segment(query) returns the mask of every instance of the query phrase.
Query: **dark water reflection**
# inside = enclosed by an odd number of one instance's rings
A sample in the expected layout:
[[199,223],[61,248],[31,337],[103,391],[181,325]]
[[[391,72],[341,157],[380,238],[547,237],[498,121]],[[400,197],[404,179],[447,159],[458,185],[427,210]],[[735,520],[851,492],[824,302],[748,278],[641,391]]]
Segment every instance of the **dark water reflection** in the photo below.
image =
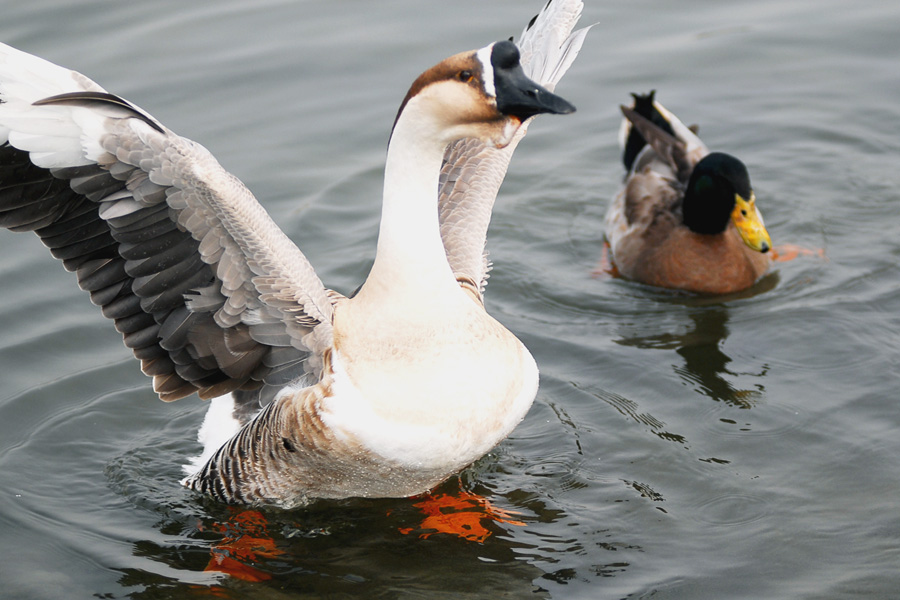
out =
[[107,466],[106,476],[116,494],[127,499],[139,511],[153,519],[154,536],[130,542],[130,553],[146,567],[122,569],[118,582],[134,598],[183,597],[242,597],[252,591],[255,597],[296,597],[308,592],[320,597],[392,597],[399,593],[432,597],[496,598],[504,596],[550,597],[538,582],[548,577],[557,582],[564,574],[549,574],[522,556],[542,556],[547,550],[507,535],[509,531],[533,525],[554,526],[568,517],[560,510],[549,506],[543,498],[517,490],[501,492],[490,487],[492,477],[501,476],[490,461],[442,484],[433,495],[484,497],[516,521],[511,525],[489,518],[484,511],[476,512],[480,518],[470,523],[485,535],[478,543],[428,528],[421,498],[323,501],[292,511],[265,509],[260,511],[224,506],[193,495],[173,485],[179,474],[174,458],[181,455],[185,444],[161,441],[126,452]]
[[[673,350],[684,359],[683,364],[672,365],[674,370],[691,388],[713,400],[721,401],[740,408],[752,408],[765,390],[762,380],[769,369],[764,365],[756,372],[737,371],[731,370],[741,365],[730,365],[732,359],[722,349],[729,334],[728,326],[729,312],[727,306],[710,306],[688,310],[687,315],[691,322],[688,330],[683,333],[665,332],[651,335],[622,338],[614,341],[622,345],[648,349]],[[761,380],[753,389],[736,389],[732,380],[738,376],[748,376]]]
[[[483,521],[492,534],[484,543],[471,543],[461,539],[429,541],[417,534],[407,535],[402,532],[421,523],[422,513],[414,506],[415,500],[396,500],[321,502],[309,508],[288,512],[262,511],[251,516],[265,525],[247,527],[247,511],[192,502],[177,510],[170,505],[156,509],[166,514],[154,526],[162,538],[134,542],[133,555],[168,567],[169,573],[136,569],[124,570],[118,584],[136,591],[130,597],[140,598],[209,596],[241,598],[252,592],[254,597],[295,597],[312,592],[317,597],[393,597],[398,594],[453,598],[458,597],[493,598],[506,596],[551,597],[537,583],[548,574],[521,557],[530,547],[503,537],[502,527]],[[531,521],[552,523],[558,518],[533,499],[522,502]],[[440,491],[452,493],[457,482],[449,482]],[[222,565],[222,556],[236,560]]]

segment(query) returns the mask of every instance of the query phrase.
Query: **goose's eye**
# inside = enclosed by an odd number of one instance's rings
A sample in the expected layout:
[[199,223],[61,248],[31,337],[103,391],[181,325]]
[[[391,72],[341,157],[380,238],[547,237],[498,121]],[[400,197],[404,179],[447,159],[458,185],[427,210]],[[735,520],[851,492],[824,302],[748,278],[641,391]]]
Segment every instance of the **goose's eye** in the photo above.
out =
[[472,72],[468,70],[462,70],[457,75],[458,80],[463,81],[461,82],[468,83],[470,82],[475,78]]

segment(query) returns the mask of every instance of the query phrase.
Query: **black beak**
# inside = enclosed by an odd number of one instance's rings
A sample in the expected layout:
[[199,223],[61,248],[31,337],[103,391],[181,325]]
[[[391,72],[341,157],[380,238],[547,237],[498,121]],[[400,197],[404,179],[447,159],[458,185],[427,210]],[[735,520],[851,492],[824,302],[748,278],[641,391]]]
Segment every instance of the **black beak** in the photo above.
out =
[[523,121],[532,116],[543,113],[558,114],[568,114],[575,111],[575,107],[561,97],[552,93],[527,77],[520,66],[518,49],[512,42],[504,41],[495,43],[492,50],[491,61],[494,72],[494,82],[496,93],[497,108],[503,114],[516,117]]

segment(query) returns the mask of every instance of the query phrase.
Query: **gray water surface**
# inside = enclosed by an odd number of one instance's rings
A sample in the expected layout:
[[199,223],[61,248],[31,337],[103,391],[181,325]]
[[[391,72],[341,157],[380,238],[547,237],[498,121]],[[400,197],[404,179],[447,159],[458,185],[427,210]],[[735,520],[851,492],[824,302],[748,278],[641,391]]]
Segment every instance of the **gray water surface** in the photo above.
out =
[[[539,118],[518,149],[496,208],[488,243],[495,266],[487,292],[488,310],[527,343],[542,370],[541,388],[531,413],[507,441],[440,491],[477,493],[522,523],[485,523],[492,535],[477,543],[442,533],[419,538],[417,500],[319,502],[301,511],[265,511],[265,537],[276,551],[255,553],[256,582],[204,570],[239,513],[189,494],[178,485],[184,459],[199,448],[193,439],[206,405],[194,399],[162,404],[111,326],[32,234],[0,234],[0,598],[461,598],[893,598],[900,589],[900,341],[900,108],[900,4],[877,1],[588,1],[582,24],[596,23],[578,60],[557,90],[580,109],[572,116]],[[374,254],[385,149],[393,117],[410,83],[421,71],[450,54],[518,34],[540,3],[506,0],[424,3],[413,1],[121,3],[38,1],[4,6],[0,40],[81,72],[141,106],[177,132],[203,144],[248,185],[332,287],[349,294],[364,278]],[[815,251],[779,264],[751,290],[733,297],[698,299],[594,274],[601,256],[603,215],[622,178],[617,149],[618,105],[649,89],[687,123],[698,123],[709,147],[739,155],[747,164],[773,241]]]

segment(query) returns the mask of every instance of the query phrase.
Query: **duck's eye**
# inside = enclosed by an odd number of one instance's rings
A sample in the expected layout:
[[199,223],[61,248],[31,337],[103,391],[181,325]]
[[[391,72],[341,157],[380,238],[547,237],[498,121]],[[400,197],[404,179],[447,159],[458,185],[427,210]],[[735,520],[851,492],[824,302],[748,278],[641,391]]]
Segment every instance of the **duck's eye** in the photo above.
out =
[[741,212],[742,216],[745,216],[745,218],[748,214],[746,210],[747,209],[742,209]]
[[473,73],[468,70],[462,70],[457,75],[458,80],[463,81],[461,82],[467,83],[471,82],[474,78]]

